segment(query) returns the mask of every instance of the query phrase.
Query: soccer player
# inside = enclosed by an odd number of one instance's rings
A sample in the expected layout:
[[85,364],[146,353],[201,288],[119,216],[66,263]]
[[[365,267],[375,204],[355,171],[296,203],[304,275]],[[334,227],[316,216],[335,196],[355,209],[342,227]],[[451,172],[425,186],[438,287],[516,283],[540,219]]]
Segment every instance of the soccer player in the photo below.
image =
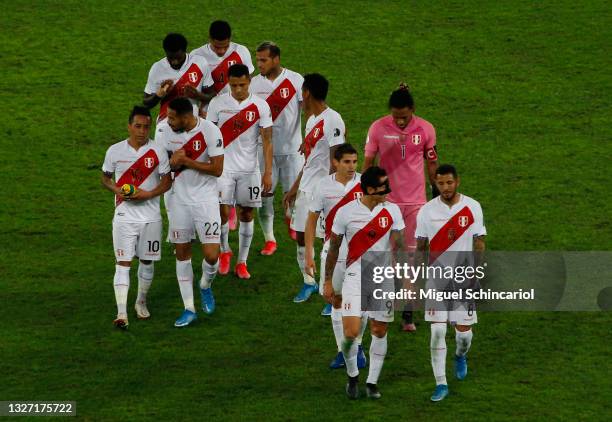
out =
[[[133,258],[139,256],[138,281],[138,295],[135,306],[137,317],[144,320],[150,317],[146,302],[147,293],[152,283],[154,272],[154,262],[161,259],[160,244],[162,225],[159,203],[159,196],[170,188],[171,184],[169,164],[167,154],[148,138],[152,119],[147,107],[135,106],[130,113],[128,126],[129,138],[113,145],[107,150],[102,169],[102,183],[105,188],[115,194],[115,211],[112,224],[113,244],[116,261],[114,281],[114,287],[117,306],[117,317],[113,322],[115,326],[124,329],[128,328],[127,302],[130,280],[130,269]],[[121,188],[125,183],[135,187],[134,193],[123,193]]]
[[243,64],[247,66],[249,74],[253,73],[254,68],[249,50],[244,46],[231,41],[231,27],[227,21],[218,20],[211,23],[209,30],[209,42],[202,46],[192,51],[191,54],[204,57],[207,63],[214,82],[213,88],[216,94],[224,94],[229,92],[228,81],[229,80],[228,73],[230,67],[235,64]]
[[[365,158],[362,171],[370,167],[378,157],[378,165],[387,170],[392,191],[388,196],[388,200],[398,205],[402,213],[406,229],[406,246],[410,252],[414,252],[417,243],[414,235],[416,224],[416,215],[426,200],[425,182],[423,169],[425,164],[432,190],[432,196],[437,195],[434,182],[435,169],[437,168],[436,133],[432,124],[414,114],[415,109],[413,97],[407,87],[403,84],[391,94],[388,104],[391,113],[377,120],[370,126],[365,147]],[[408,303],[403,313],[402,330],[409,332],[417,331],[413,321],[411,307]]]
[[171,155],[170,164],[175,174],[172,190],[172,198],[169,215],[169,223],[170,241],[176,245],[176,273],[184,307],[183,313],[175,322],[176,327],[187,326],[197,319],[193,295],[192,240],[195,231],[199,237],[204,258],[201,265],[203,273],[200,282],[200,289],[203,311],[211,315],[215,309],[215,302],[212,290],[212,283],[217,273],[220,244],[220,217],[218,200],[217,179],[222,173],[224,166],[224,150],[221,132],[215,125],[193,114],[192,104],[186,97],[179,97],[171,101],[168,107],[168,123],[159,134],[159,141]]
[[[250,89],[251,93],[264,99],[270,107],[272,113],[273,127],[273,152],[272,183],[271,194],[262,197],[262,206],[259,210],[259,221],[264,234],[265,244],[261,251],[261,255],[271,255],[277,250],[277,245],[273,230],[274,212],[274,193],[277,183],[281,182],[283,194],[287,192],[295,181],[304,163],[304,159],[298,151],[302,142],[301,131],[301,112],[303,76],[281,66],[280,61],[281,52],[279,47],[271,42],[264,42],[257,47],[256,54],[256,61],[260,74],[254,77],[251,82]],[[260,167],[263,167],[263,150],[259,149]],[[286,211],[286,221],[289,227],[290,221],[290,214]]]
[[[324,295],[330,303],[334,298],[333,275],[343,242],[347,243],[346,268],[341,290],[342,296],[342,318],[344,334],[342,349],[345,358],[348,381],[346,387],[347,396],[351,399],[359,398],[357,354],[359,349],[355,338],[359,335],[363,312],[367,313],[370,320],[371,337],[369,372],[366,384],[366,393],[369,398],[378,399],[382,396],[377,385],[387,350],[387,333],[388,323],[393,321],[393,303],[389,300],[386,310],[379,306],[362,310],[362,284],[361,275],[362,267],[369,264],[364,262],[363,255],[368,252],[389,252],[393,243],[396,252],[404,251],[403,231],[404,223],[399,206],[386,200],[386,196],[390,192],[389,179],[384,169],[374,166],[369,168],[361,175],[360,182],[363,195],[340,208],[334,219],[329,242],[329,247],[325,267]],[[400,258],[396,253],[395,258],[398,263]]]
[[[358,158],[356,149],[351,145],[346,143],[341,145],[335,150],[333,160],[336,172],[328,176],[323,177],[315,190],[309,212],[304,235],[305,239],[305,264],[307,273],[314,277],[315,267],[313,253],[317,225],[320,215],[324,216],[325,228],[325,242],[321,252],[321,276],[320,293],[323,294],[323,282],[325,278],[325,262],[329,246],[329,242],[333,221],[339,209],[353,200],[362,196],[360,180],[360,174],[356,172]],[[331,315],[332,327],[337,347],[337,354],[330,364],[330,369],[337,369],[345,366],[344,357],[341,351],[341,347],[343,335],[341,302],[342,304],[341,289],[347,250],[347,245],[344,241],[341,246],[336,266],[332,278],[334,289],[333,301],[329,306],[329,314],[325,309],[322,314]],[[364,368],[366,364],[366,359],[361,343],[363,332],[367,324],[367,315],[363,314],[360,334],[356,340],[358,344],[358,368]]]
[[[272,177],[272,118],[270,108],[264,100],[249,93],[250,77],[248,66],[241,64],[233,64],[229,70],[230,93],[217,96],[210,103],[207,116],[208,120],[219,126],[222,133],[225,150],[225,164],[223,173],[219,180],[222,225],[221,232],[221,249],[219,273],[223,275],[228,273],[230,268],[232,252],[229,246],[228,236],[229,230],[228,221],[230,206],[240,205],[239,250],[235,273],[240,279],[250,279],[247,264],[247,259],[254,231],[253,208],[261,207],[261,195],[271,191]],[[264,165],[263,174],[260,173],[257,154],[257,145],[259,135],[263,141]]]
[[180,97],[188,97],[193,105],[194,114],[198,115],[199,104],[207,104],[215,94],[212,88],[213,82],[208,64],[202,57],[186,53],[187,41],[183,35],[176,33],[170,33],[163,39],[163,46],[166,56],[151,67],[145,89],[143,102],[146,107],[152,108],[161,102],[157,122],[158,127],[167,120],[168,104],[174,99]]
[[284,195],[283,202],[285,210],[294,204],[291,222],[291,228],[296,231],[297,251],[297,261],[303,277],[303,284],[301,289],[292,301],[298,303],[306,301],[318,288],[314,278],[305,271],[305,248],[304,233],[309,210],[315,188],[321,179],[335,171],[332,159],[338,146],[345,142],[345,125],[339,113],[329,107],[326,102],[329,84],[326,78],[319,74],[314,73],[305,75],[302,90],[303,105],[305,114],[309,116],[305,129],[306,135],[301,149],[305,157],[305,164],[289,191]]
[[[417,244],[416,265],[424,263],[426,249],[429,249],[429,265],[454,266],[458,254],[463,254],[476,252],[474,262],[478,265],[485,248],[485,239],[486,233],[481,206],[476,200],[457,192],[460,181],[455,168],[450,165],[442,165],[436,169],[435,182],[440,195],[425,204],[418,212],[416,230]],[[435,401],[443,400],[448,394],[448,387],[446,377],[446,341],[447,321],[455,326],[456,349],[455,354],[455,375],[460,381],[467,376],[467,364],[466,355],[471,345],[473,334],[470,327],[477,322],[476,311],[472,304],[458,303],[451,308],[436,306],[429,301],[426,305],[425,320],[431,322],[431,362],[437,386],[430,400]],[[428,279],[428,288],[432,287],[433,279]]]

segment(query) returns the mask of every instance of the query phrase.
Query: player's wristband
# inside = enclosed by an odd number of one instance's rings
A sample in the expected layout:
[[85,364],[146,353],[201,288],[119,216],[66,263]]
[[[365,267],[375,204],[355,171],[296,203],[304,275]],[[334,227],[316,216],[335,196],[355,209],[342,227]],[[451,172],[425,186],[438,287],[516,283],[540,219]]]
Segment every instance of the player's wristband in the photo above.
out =
[[431,185],[432,199],[433,199],[438,196],[439,196],[440,192],[439,191],[435,185]]

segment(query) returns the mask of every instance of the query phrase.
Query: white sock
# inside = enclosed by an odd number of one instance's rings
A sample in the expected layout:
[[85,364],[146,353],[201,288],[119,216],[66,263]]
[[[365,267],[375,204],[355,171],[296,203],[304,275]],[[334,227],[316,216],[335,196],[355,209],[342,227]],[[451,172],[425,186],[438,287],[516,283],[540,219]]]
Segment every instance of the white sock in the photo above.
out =
[[446,336],[447,327],[446,323],[431,323],[431,340],[430,344],[431,352],[431,362],[434,375],[436,381],[436,385],[447,384],[445,371],[446,357],[447,352],[445,336]]
[[358,376],[359,372],[357,364],[357,360],[358,346],[354,339],[347,339],[345,336],[342,341],[342,351],[345,359],[345,363],[348,376],[351,377]]
[[337,345],[338,351],[341,351],[343,336],[342,312],[341,309],[332,308],[331,319],[332,327],[335,339]]
[[265,241],[272,241],[276,242],[273,230],[274,212],[274,196],[270,197],[262,197],[262,207],[258,208],[259,220],[260,225],[264,235]]
[[387,350],[387,336],[385,333],[385,336],[381,338],[372,335],[372,338],[369,355],[370,356],[369,369],[368,377],[366,383],[377,384],[378,379],[383,366],[384,361]]
[[473,333],[471,329],[465,332],[461,332],[455,329],[456,333],[456,356],[465,356],[470,349],[471,343],[473,337]]
[[193,289],[193,271],[191,259],[184,261],[176,260],[176,272],[181,295],[183,300],[185,309],[195,312]]
[[202,276],[200,283],[200,287],[203,289],[211,288],[211,285],[215,278],[218,270],[219,264],[218,259],[214,264],[210,264],[204,259],[202,262],[202,267],[203,271]]
[[130,267],[126,267],[119,265],[114,266],[116,269],[114,277],[114,288],[117,306],[117,310],[118,314],[127,315],[127,311],[126,307],[130,281]]
[[140,261],[138,269],[138,293],[137,302],[142,303],[146,303],[146,299],[148,291],[152,283],[153,278],[154,274],[154,264],[145,264]]
[[365,330],[367,328],[368,318],[367,314],[364,313],[361,318],[360,332],[358,336],[357,338],[356,336],[356,341],[360,346],[362,343],[362,341]]
[[238,263],[242,262],[246,262],[248,257],[250,247],[253,236],[254,230],[254,221],[246,222],[240,221],[239,230],[239,246]]
[[221,225],[220,247],[222,253],[223,252],[230,252],[231,250],[229,244],[229,223],[226,223]]
[[303,277],[304,283],[311,285],[315,285],[316,283],[314,278],[306,273],[305,270],[305,248],[306,247],[297,245],[297,259],[298,265],[302,273]]

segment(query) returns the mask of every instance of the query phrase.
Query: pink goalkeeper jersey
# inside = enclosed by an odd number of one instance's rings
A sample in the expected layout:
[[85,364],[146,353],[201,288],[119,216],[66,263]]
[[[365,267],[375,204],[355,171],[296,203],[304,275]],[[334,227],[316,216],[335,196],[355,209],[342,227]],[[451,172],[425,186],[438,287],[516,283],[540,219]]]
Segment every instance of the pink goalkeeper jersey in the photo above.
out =
[[434,148],[436,144],[436,136],[434,126],[427,121],[413,114],[410,124],[402,130],[394,122],[392,116],[388,115],[375,121],[369,129],[365,147],[365,156],[379,156],[379,166],[385,169],[388,174],[392,191],[387,197],[389,201],[401,205],[417,205],[426,203],[424,167],[424,157],[431,161],[437,160],[437,155]]

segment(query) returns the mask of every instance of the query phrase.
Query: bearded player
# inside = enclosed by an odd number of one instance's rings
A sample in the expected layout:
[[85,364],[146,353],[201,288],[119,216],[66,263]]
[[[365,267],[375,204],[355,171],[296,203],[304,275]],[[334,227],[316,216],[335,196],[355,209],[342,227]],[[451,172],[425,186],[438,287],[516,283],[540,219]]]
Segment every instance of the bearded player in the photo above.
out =
[[[246,265],[254,230],[253,209],[261,206],[261,195],[271,191],[272,179],[272,120],[270,108],[264,100],[249,93],[250,78],[248,66],[241,64],[233,64],[229,70],[229,78],[230,92],[216,97],[211,102],[208,110],[207,119],[217,125],[221,131],[225,148],[225,164],[223,174],[219,180],[222,225],[221,232],[221,249],[219,273],[223,275],[230,271],[232,253],[228,241],[229,227],[228,222],[230,206],[239,205],[239,248],[237,261],[234,271],[241,280],[251,278]],[[262,174],[260,171],[257,154],[257,144],[260,135],[263,142],[264,166]]]
[[[259,220],[264,235],[265,245],[261,251],[261,255],[271,255],[278,249],[273,229],[274,213],[274,191],[279,180],[282,186],[283,194],[290,190],[305,161],[299,151],[302,140],[301,133],[301,113],[303,77],[299,74],[281,66],[280,61],[281,52],[279,47],[271,42],[264,42],[257,47],[256,54],[256,61],[260,74],[251,79],[250,92],[266,101],[270,107],[272,113],[273,127],[273,157],[271,194],[262,196],[262,206],[259,210]],[[263,157],[263,150],[259,148],[260,167],[264,168]],[[286,212],[286,221],[289,228],[290,220],[290,212]],[[295,232],[290,230],[290,236],[295,237]]]
[[[458,258],[468,255],[474,267],[479,266],[485,247],[486,230],[481,206],[476,200],[457,192],[460,182],[456,169],[450,165],[442,165],[436,170],[435,183],[441,195],[424,205],[418,212],[416,230],[417,244],[416,265],[425,263],[425,254],[428,249],[430,266],[455,266]],[[431,323],[431,338],[430,345],[432,366],[437,386],[430,400],[435,401],[443,400],[448,394],[448,386],[446,378],[446,340],[447,322],[455,326],[456,349],[454,357],[456,378],[463,381],[467,374],[467,353],[470,348],[473,335],[471,326],[477,323],[477,315],[473,303],[455,302],[452,307],[439,305],[428,300],[425,305],[425,320]],[[438,287],[439,280],[428,279],[428,288]],[[458,280],[459,286],[463,284],[463,280]],[[445,285],[438,290],[447,289]]]
[[209,122],[193,114],[191,102],[186,98],[180,97],[171,101],[168,107],[168,124],[159,135],[160,142],[171,155],[170,164],[175,174],[172,190],[173,201],[168,214],[170,239],[176,249],[176,274],[185,310],[175,322],[175,327],[185,327],[197,319],[193,294],[192,239],[196,232],[200,241],[204,258],[201,264],[202,272],[200,287],[203,311],[211,315],[215,309],[215,302],[212,290],[212,283],[218,271],[218,264],[220,237],[220,218],[218,201],[217,178],[222,174],[224,166],[224,152],[222,136],[218,128]]
[[[321,251],[321,276],[320,293],[323,294],[323,286],[325,278],[325,263],[329,246],[329,240],[334,219],[338,211],[345,205],[362,196],[362,191],[360,181],[360,174],[356,172],[358,158],[356,149],[351,145],[346,143],[339,146],[335,151],[333,161],[336,172],[321,179],[314,193],[307,220],[305,235],[306,254],[305,259],[306,271],[314,278],[315,266],[313,255],[317,224],[321,215],[325,225],[324,245]],[[343,335],[341,306],[342,302],[341,290],[344,276],[347,249],[347,245],[344,241],[341,246],[336,266],[332,277],[334,292],[332,303],[328,303],[322,314],[331,316],[332,330],[336,341],[337,349],[336,356],[329,365],[331,369],[338,369],[345,366],[344,356],[341,351]],[[358,346],[357,364],[359,369],[366,367],[366,358],[361,344],[363,333],[367,324],[367,315],[363,314],[360,334],[356,339]]]
[[345,142],[345,125],[339,113],[329,107],[326,102],[329,84],[326,78],[319,74],[314,73],[305,75],[302,90],[304,113],[309,116],[305,129],[306,134],[302,147],[305,158],[305,165],[291,188],[284,196],[283,202],[285,209],[293,205],[291,228],[296,231],[297,251],[297,262],[303,277],[303,286],[292,301],[299,303],[308,300],[312,293],[318,290],[314,277],[307,273],[305,269],[305,247],[304,234],[310,205],[313,200],[313,193],[321,179],[335,171],[332,160],[336,149]]
[[[346,268],[341,290],[342,298],[342,318],[344,334],[342,349],[345,358],[348,381],[346,385],[347,396],[351,399],[357,399],[359,395],[358,379],[359,371],[357,362],[358,346],[356,339],[360,332],[363,313],[367,314],[370,320],[370,329],[372,336],[369,370],[366,386],[366,393],[369,398],[379,399],[381,394],[378,388],[378,381],[387,350],[387,333],[388,323],[393,321],[393,303],[389,300],[384,307],[370,301],[371,297],[363,297],[367,280],[361,280],[362,268],[369,264],[363,254],[379,252],[376,265],[384,265],[389,260],[380,258],[390,251],[393,243],[396,252],[404,251],[403,231],[404,222],[398,206],[386,200],[386,196],[390,192],[389,179],[384,169],[374,166],[365,171],[361,176],[360,183],[364,195],[341,207],[335,216],[329,241],[329,248],[326,260],[324,294],[329,303],[334,300],[333,276],[343,241],[347,243]],[[393,258],[398,262],[402,258],[396,253]],[[369,305],[363,308],[362,299],[366,300]]]
[[[434,186],[434,177],[437,166],[436,137],[435,129],[432,124],[414,114],[415,108],[413,96],[404,84],[390,95],[388,104],[390,113],[374,122],[369,129],[365,147],[364,171],[378,159],[378,165],[387,170],[392,191],[388,197],[389,201],[398,205],[402,213],[406,229],[405,241],[409,252],[413,253],[416,247],[416,240],[414,236],[416,224],[416,215],[427,199],[425,187],[424,166],[428,175],[429,181],[432,186],[432,198],[438,194]],[[403,313],[402,330],[408,332],[417,331],[413,320],[411,307],[409,302]]]
[[[160,245],[162,225],[159,203],[159,196],[171,187],[170,169],[167,154],[148,138],[152,120],[148,108],[136,106],[130,113],[128,126],[129,138],[113,145],[107,150],[102,169],[102,185],[115,195],[115,211],[112,225],[113,243],[116,261],[114,281],[114,287],[117,306],[117,317],[113,322],[116,327],[125,329],[128,327],[127,302],[130,280],[130,267],[134,257],[139,257],[138,278],[138,295],[135,306],[137,317],[141,319],[148,319],[150,315],[146,301],[147,293],[152,283],[154,272],[154,262],[161,259]],[[127,184],[133,187],[124,192],[121,187]]]

